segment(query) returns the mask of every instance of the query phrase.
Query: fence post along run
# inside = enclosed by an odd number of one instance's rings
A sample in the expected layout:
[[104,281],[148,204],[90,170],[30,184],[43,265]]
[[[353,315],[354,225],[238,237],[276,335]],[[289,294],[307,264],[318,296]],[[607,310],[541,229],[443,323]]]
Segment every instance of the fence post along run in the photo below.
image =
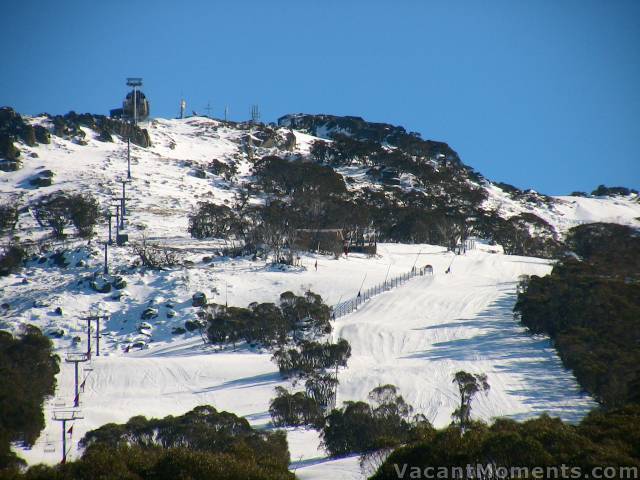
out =
[[412,278],[418,276],[424,276],[427,267],[422,267],[417,269],[414,267],[411,271],[386,280],[381,283],[369,288],[355,297],[339,303],[335,305],[331,308],[332,312],[332,319],[334,320],[351,313],[364,303],[379,294],[402,285]]

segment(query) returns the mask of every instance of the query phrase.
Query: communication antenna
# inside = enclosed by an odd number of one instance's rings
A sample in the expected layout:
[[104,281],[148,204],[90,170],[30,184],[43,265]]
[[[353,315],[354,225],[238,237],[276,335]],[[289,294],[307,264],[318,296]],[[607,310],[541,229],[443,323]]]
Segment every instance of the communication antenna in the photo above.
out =
[[133,87],[134,114],[134,125],[137,125],[137,88],[142,86],[142,78],[138,77],[129,77],[126,82],[127,86]]
[[229,111],[229,106],[227,105],[225,105],[224,110],[224,118],[225,122],[228,121]]
[[259,123],[260,119],[260,115],[259,106],[256,104],[251,106],[251,120],[253,124]]
[[184,112],[185,114],[187,104],[185,99],[183,97],[180,102],[180,119],[183,119],[184,117]]
[[53,412],[52,420],[55,421],[61,422],[62,428],[62,458],[61,463],[65,465],[67,458],[66,437],[68,432],[66,426],[68,421],[73,421],[85,418],[79,415],[81,414],[76,410],[57,410]]
[[210,102],[208,102],[206,107],[204,109],[207,113],[207,117],[211,118],[211,112],[212,108]]

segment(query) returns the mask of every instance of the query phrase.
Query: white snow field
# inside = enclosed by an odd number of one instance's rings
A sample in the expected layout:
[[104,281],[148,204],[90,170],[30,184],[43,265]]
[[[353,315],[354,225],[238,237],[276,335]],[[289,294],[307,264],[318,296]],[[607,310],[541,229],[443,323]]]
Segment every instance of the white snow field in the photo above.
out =
[[[300,294],[311,289],[331,305],[354,296],[361,287],[365,289],[417,266],[434,265],[434,276],[418,277],[391,291],[376,296],[357,311],[334,321],[333,338],[347,338],[354,352],[348,367],[339,372],[338,402],[364,400],[371,389],[385,383],[395,384],[407,401],[439,427],[449,424],[458,397],[451,378],[457,370],[487,373],[492,390],[474,402],[473,416],[484,419],[506,416],[521,419],[544,412],[577,422],[595,403],[580,391],[571,373],[565,371],[547,338],[529,335],[512,317],[517,279],[522,274],[546,275],[552,267],[545,260],[503,255],[500,248],[479,244],[477,249],[455,258],[440,247],[424,245],[379,244],[379,256],[350,255],[339,259],[304,253],[301,267],[276,268],[259,261],[221,257],[205,259],[219,242],[192,240],[187,231],[187,215],[199,200],[231,201],[245,182],[251,181],[251,165],[240,139],[248,133],[213,120],[196,117],[182,120],[153,120],[147,124],[153,144],[148,150],[134,146],[127,232],[133,242],[145,235],[181,252],[183,264],[155,272],[129,267],[136,256],[129,246],[110,249],[110,268],[128,283],[122,295],[97,293],[80,281],[102,270],[101,244],[70,240],[56,247],[69,249],[67,269],[32,260],[20,273],[0,278],[0,302],[11,306],[0,310],[0,328],[17,331],[22,324],[35,324],[44,329],[63,328],[64,336],[53,341],[62,359],[77,335],[83,340],[77,349],[86,349],[83,316],[98,305],[112,316],[102,328],[101,354],[80,372],[86,383],[79,409],[83,418],[74,423],[70,457],[77,456],[77,442],[86,432],[109,422],[124,422],[134,415],[154,417],[183,413],[203,403],[241,415],[260,428],[269,428],[268,405],[277,385],[298,388],[280,379],[269,352],[245,348],[220,350],[205,345],[197,332],[173,335],[172,330],[195,318],[198,309],[191,305],[191,294],[203,290],[210,301],[243,307],[252,302],[277,302],[280,294],[288,290]],[[22,204],[59,189],[91,191],[105,205],[122,190],[117,180],[126,172],[126,144],[116,138],[115,143],[99,143],[94,132],[86,129],[88,146],[81,146],[54,136],[50,145],[22,146],[24,165],[18,172],[0,172],[0,194],[16,194]],[[530,211],[548,221],[560,232],[586,221],[606,221],[640,226],[640,205],[637,198],[602,198],[558,197],[552,206],[517,203],[496,186],[487,186],[490,205],[509,215]],[[362,479],[357,457],[328,460],[315,430],[289,429],[288,436],[293,469],[301,480]],[[61,458],[61,426],[50,419],[54,410],[71,407],[73,400],[73,369],[63,361],[56,395],[46,403],[46,427],[34,448],[18,452],[30,463],[55,463]],[[194,176],[192,169],[212,161],[237,162],[238,174],[232,182],[207,172],[205,179]],[[44,234],[27,211],[21,215],[18,228],[21,238],[41,238]],[[27,181],[43,168],[55,171],[54,186],[35,189]],[[142,311],[151,305],[159,310],[150,330],[141,336],[138,328]],[[298,142],[294,153],[305,155],[314,137],[295,131]],[[344,169],[355,181],[353,189],[367,181],[360,168]],[[151,348],[124,353],[126,346],[143,337]],[[283,153],[275,149],[257,149],[257,156]],[[100,243],[107,237],[104,224],[97,231]],[[450,264],[452,273],[443,273]]]
[[[546,338],[529,336],[511,317],[517,279],[522,274],[546,274],[550,268],[547,261],[488,252],[481,248],[456,257],[434,246],[382,244],[379,258],[371,259],[356,256],[336,261],[320,256],[320,271],[268,272],[269,281],[264,283],[263,297],[275,297],[282,289],[310,285],[320,293],[335,297],[333,281],[340,279],[345,292],[355,293],[366,272],[365,288],[383,279],[390,262],[398,270],[408,271],[415,262],[434,265],[435,275],[414,278],[398,288],[375,297],[354,313],[337,319],[333,336],[347,338],[354,350],[347,369],[340,371],[338,401],[365,400],[369,390],[384,383],[396,384],[407,401],[439,427],[449,424],[458,397],[451,376],[458,370],[487,373],[492,390],[474,403],[474,417],[488,419],[500,416],[523,418],[545,412],[575,422],[595,405],[587,396],[581,394],[572,375],[565,371]],[[220,352],[205,346],[197,336],[179,340],[159,339],[151,349],[126,354],[109,341],[103,348],[104,356],[93,359],[81,403],[82,420],[75,422],[74,437],[76,441],[87,431],[108,422],[123,422],[135,414],[155,417],[183,413],[200,404],[210,404],[246,417],[253,424],[268,428],[268,405],[277,385],[292,386],[280,379],[269,353],[243,349]],[[288,432],[293,466],[301,479],[324,479],[361,478],[357,458],[329,460],[319,446],[319,436],[312,430],[292,429]],[[29,462],[55,462],[60,456],[60,425],[50,421],[34,449],[22,452]],[[65,364],[59,379],[59,394],[47,404],[46,416],[72,402],[73,374],[71,366]],[[44,452],[50,444],[57,446],[56,452]],[[452,274],[443,273],[450,263]]]

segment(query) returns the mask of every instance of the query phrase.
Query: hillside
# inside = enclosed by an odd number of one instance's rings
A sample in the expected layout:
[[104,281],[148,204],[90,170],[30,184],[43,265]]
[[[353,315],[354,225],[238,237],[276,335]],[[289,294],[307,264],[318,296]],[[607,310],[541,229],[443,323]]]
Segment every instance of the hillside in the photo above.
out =
[[[118,126],[96,116],[23,117],[15,131],[31,126],[42,142],[15,134],[16,170],[0,172],[0,193],[3,204],[20,206],[14,235],[28,247],[30,257],[23,269],[0,278],[0,328],[16,333],[23,324],[35,324],[53,337],[58,353],[86,348],[84,315],[98,307],[111,315],[102,329],[101,352],[82,373],[87,382],[80,402],[84,419],[74,423],[73,453],[82,434],[107,422],[123,422],[133,415],[160,416],[183,413],[195,406],[209,403],[245,417],[253,424],[268,429],[268,406],[277,385],[292,387],[291,382],[281,378],[268,350],[257,346],[218,348],[204,343],[198,330],[185,331],[186,324],[198,321],[200,308],[192,304],[193,293],[204,292],[209,302],[244,307],[253,302],[276,302],[281,293],[315,291],[331,306],[417,266],[433,265],[434,275],[419,277],[375,297],[356,312],[334,320],[331,339],[346,338],[354,351],[347,368],[339,371],[338,402],[365,398],[370,389],[383,383],[395,383],[408,401],[437,427],[449,423],[457,396],[450,376],[458,369],[488,374],[492,389],[487,397],[479,398],[473,414],[485,419],[501,416],[527,418],[545,411],[570,421],[579,420],[594,404],[565,369],[545,336],[532,337],[511,318],[519,276],[549,274],[552,261],[516,253],[552,257],[568,229],[586,222],[611,222],[640,226],[640,205],[636,194],[613,197],[550,197],[491,182],[467,167],[445,143],[425,141],[401,128],[344,117],[294,115],[281,118],[278,126],[240,124],[199,117],[177,120],[155,119],[142,125],[132,146],[132,181],[127,186],[126,246],[109,248],[109,276],[103,276],[103,243],[107,238],[106,221],[102,219],[91,242],[72,235],[56,240],[37,222],[31,204],[57,190],[93,194],[103,210],[120,195],[126,172],[126,145]],[[275,264],[262,249],[233,258],[229,253],[247,243],[238,231],[222,239],[191,237],[189,217],[203,201],[235,209],[244,201],[248,219],[279,196],[288,200],[281,212],[299,229],[376,228],[379,242],[376,256],[357,253],[337,258],[324,248],[298,252],[294,265]],[[357,458],[327,461],[315,431],[300,428],[287,431],[293,467],[300,479],[359,478]],[[73,366],[62,362],[57,391],[46,407],[47,426],[33,449],[19,452],[30,462],[56,462],[60,458],[59,425],[49,420],[53,411],[73,402]],[[175,262],[160,269],[144,268],[134,247],[144,240],[175,255]],[[476,240],[463,256],[446,250],[468,237]],[[109,292],[95,290],[108,282]]]

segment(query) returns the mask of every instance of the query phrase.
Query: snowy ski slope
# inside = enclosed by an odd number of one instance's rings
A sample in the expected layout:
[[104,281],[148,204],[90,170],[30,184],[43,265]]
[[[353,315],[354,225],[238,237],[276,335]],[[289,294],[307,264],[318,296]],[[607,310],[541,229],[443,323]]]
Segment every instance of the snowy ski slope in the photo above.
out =
[[[356,294],[364,280],[364,289],[411,269],[413,265],[434,265],[435,276],[415,278],[395,290],[378,295],[354,313],[336,320],[333,338],[346,337],[354,350],[347,369],[340,371],[338,401],[363,400],[371,388],[388,382],[398,386],[402,395],[437,426],[447,425],[457,400],[451,377],[457,369],[487,373],[492,390],[473,404],[473,415],[487,420],[502,415],[520,419],[546,412],[574,422],[594,405],[578,388],[571,374],[565,371],[546,338],[529,336],[511,317],[518,277],[524,274],[544,275],[552,268],[546,260],[502,255],[500,248],[484,246],[455,258],[438,246],[381,244],[377,258],[354,255],[338,259],[305,253],[300,267],[282,269],[249,260],[219,257],[203,261],[217,242],[193,241],[187,231],[187,215],[199,200],[230,201],[251,177],[251,164],[243,150],[241,138],[246,132],[204,117],[181,120],[154,120],[147,125],[153,144],[149,149],[134,147],[127,233],[133,241],[144,235],[176,248],[189,263],[162,271],[141,271],[127,267],[135,257],[129,248],[112,248],[110,263],[128,281],[125,293],[117,300],[76,283],[102,269],[102,253],[98,244],[67,241],[69,267],[62,269],[47,263],[30,262],[22,272],[0,279],[0,303],[10,303],[10,310],[0,310],[0,328],[16,331],[22,323],[33,323],[45,329],[61,326],[66,334],[54,343],[63,357],[75,335],[83,337],[84,325],[79,319],[98,305],[112,314],[103,331],[102,354],[81,375],[88,380],[80,401],[83,420],[75,422],[71,456],[76,455],[76,443],[85,432],[108,422],[124,422],[133,415],[162,416],[181,413],[204,403],[245,416],[256,426],[268,428],[268,404],[277,385],[292,386],[280,379],[267,351],[245,349],[219,351],[204,345],[198,334],[171,335],[172,329],[195,317],[197,308],[191,306],[191,294],[203,290],[211,301],[244,307],[251,302],[275,301],[287,289],[299,294],[311,289],[332,305]],[[23,203],[58,189],[92,191],[104,205],[121,191],[117,181],[126,171],[125,142],[102,143],[87,129],[87,147],[52,136],[52,145],[22,146],[25,167],[16,172],[0,173],[0,193],[18,195]],[[640,208],[637,199],[560,197],[554,207],[534,207],[515,202],[501,190],[490,185],[488,202],[510,215],[531,210],[562,231],[586,221],[610,221],[639,226]],[[329,461],[320,446],[316,431],[292,428],[288,433],[293,468],[301,479],[360,479],[357,457]],[[50,420],[52,411],[70,405],[73,399],[73,370],[63,362],[56,395],[46,405],[47,426],[34,448],[20,452],[29,463],[58,461],[60,457],[60,426]],[[152,322],[150,349],[125,353],[124,347],[137,339],[141,312],[150,305],[158,307],[159,317]],[[198,179],[192,170],[214,159],[237,162],[239,173],[232,183],[214,174]],[[34,190],[27,181],[43,167],[55,171],[54,186]],[[39,238],[44,234],[27,212],[21,216],[18,228],[22,238]],[[314,137],[296,131],[296,153],[305,154]],[[352,169],[357,182],[364,181],[361,169]],[[259,149],[258,155],[277,154],[277,149]],[[168,317],[166,303],[172,303],[175,317]],[[105,240],[105,226],[98,229],[98,240]],[[451,275],[443,274],[453,260]],[[63,316],[53,312],[60,305]]]
[[[370,260],[359,258],[337,261],[319,257],[325,271],[303,273],[316,277],[315,288],[322,293],[342,264],[349,263],[351,285],[356,291],[364,274],[372,273],[371,285],[377,281],[390,260],[398,268],[408,270],[417,258],[420,265],[428,263],[434,266],[435,276],[416,277],[399,288],[376,296],[357,311],[336,321],[334,336],[346,338],[352,345],[353,355],[346,370],[340,371],[338,400],[364,400],[371,389],[379,384],[394,383],[418,413],[424,413],[437,427],[449,423],[457,396],[451,377],[459,369],[488,373],[491,391],[474,404],[474,416],[487,420],[499,416],[523,418],[545,412],[573,421],[578,420],[594,403],[580,392],[571,374],[565,371],[546,338],[530,336],[514,322],[511,312],[518,275],[545,274],[550,268],[546,261],[479,250],[454,258],[449,276],[443,273],[453,257],[438,247],[407,245],[381,245],[381,258]],[[159,416],[182,413],[200,404],[209,404],[244,416],[257,426],[268,427],[268,404],[276,386],[292,386],[280,379],[268,353],[248,350],[217,352],[207,346],[196,336],[184,340],[160,341],[151,349],[127,354],[107,347],[107,355],[93,360],[80,407],[85,418],[74,425],[74,438],[78,439],[88,430],[109,422],[123,422],[133,415]],[[301,479],[361,478],[356,459],[327,460],[314,430],[293,429],[288,432],[293,465]],[[59,458],[59,425],[49,422],[37,446],[23,454],[30,462],[44,461],[53,462]],[[71,402],[73,376],[70,365],[64,365],[60,378],[59,395],[47,405],[47,419],[52,410]],[[57,443],[56,452],[44,452],[48,439]],[[291,272],[275,274],[284,280]]]

